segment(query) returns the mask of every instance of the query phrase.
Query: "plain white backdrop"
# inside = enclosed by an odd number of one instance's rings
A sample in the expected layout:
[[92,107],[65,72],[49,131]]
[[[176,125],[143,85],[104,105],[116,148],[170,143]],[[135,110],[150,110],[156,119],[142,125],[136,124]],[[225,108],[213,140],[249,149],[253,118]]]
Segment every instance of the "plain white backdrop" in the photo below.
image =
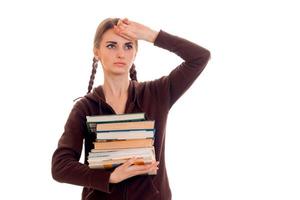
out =
[[[55,182],[51,176],[51,158],[62,132],[65,121],[73,105],[72,100],[86,93],[92,62],[92,46],[94,34],[99,22],[107,17],[127,17],[157,30],[161,29],[173,34],[183,37],[209,49],[212,56],[206,68],[194,84],[173,107],[170,113],[167,127],[166,150],[167,169],[174,200],[193,199],[213,200],[228,199],[233,200],[300,199],[300,123],[300,87],[299,57],[300,47],[299,9],[295,1],[265,1],[261,0],[249,1],[219,1],[215,0],[197,1],[188,0],[182,1],[167,0],[163,1],[32,1],[9,0],[0,2],[0,36],[1,146],[1,168],[0,172],[1,192],[1,199],[80,199],[81,187]],[[183,61],[175,55],[145,42],[140,42],[136,63],[139,80],[150,80],[165,75]],[[102,75],[100,67],[94,85],[102,84]]]

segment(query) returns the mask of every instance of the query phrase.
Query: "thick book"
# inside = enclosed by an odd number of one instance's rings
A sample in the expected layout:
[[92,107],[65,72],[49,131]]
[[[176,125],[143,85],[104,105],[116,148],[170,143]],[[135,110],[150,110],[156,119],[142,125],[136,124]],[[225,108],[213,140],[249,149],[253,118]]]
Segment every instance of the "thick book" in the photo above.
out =
[[146,157],[150,155],[154,154],[155,151],[153,145],[152,147],[140,148],[123,149],[105,150],[101,150],[89,152],[88,159],[89,160],[94,160],[92,161],[98,160],[98,161],[102,160],[119,159],[129,157]]
[[[93,169],[109,169],[117,167],[122,164],[126,162],[129,159],[125,159],[121,160],[113,160],[101,163],[93,163],[89,164],[89,167]],[[152,162],[152,160],[148,159],[147,160],[140,158],[135,162],[132,164],[136,165],[140,165],[151,164]],[[149,175],[155,175],[157,174],[157,170],[150,171],[152,172],[146,173]]]
[[110,132],[112,131],[104,132],[98,132],[96,135],[96,139],[97,141],[106,140],[118,140],[135,139],[139,139],[154,138],[154,129],[150,130],[138,130],[120,131],[116,131]]
[[150,120],[148,121],[142,121],[126,122],[108,123],[101,124],[97,124],[96,127],[96,131],[99,132],[112,131],[129,130],[150,130],[154,129],[154,121],[150,121]]
[[134,148],[149,147],[153,146],[153,139],[137,139],[133,140],[126,140],[112,141],[98,142],[94,142],[94,149],[115,149],[130,148]]
[[[101,162],[89,161],[89,164],[90,168],[97,168],[108,169],[116,167],[124,163],[130,159],[131,158],[125,158],[123,159],[115,159],[103,161]],[[148,158],[145,159],[141,158],[137,158],[136,162],[133,163],[136,165],[150,164],[152,161]]]
[[[107,151],[92,153],[94,152],[90,152],[88,158],[89,167],[92,168],[108,169],[116,167],[124,163],[129,159],[133,157],[137,158],[136,162],[133,164],[138,165],[140,165],[149,164],[156,161],[155,156],[155,152],[154,147],[149,147],[151,148],[146,148],[126,149],[122,149]],[[156,174],[156,170],[149,173],[147,174],[151,175],[155,175]]]

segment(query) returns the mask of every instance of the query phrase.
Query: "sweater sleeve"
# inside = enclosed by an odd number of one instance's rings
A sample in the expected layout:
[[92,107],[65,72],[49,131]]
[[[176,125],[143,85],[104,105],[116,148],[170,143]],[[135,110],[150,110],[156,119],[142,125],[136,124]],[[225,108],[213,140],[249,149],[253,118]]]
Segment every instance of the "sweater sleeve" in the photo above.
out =
[[169,110],[180,96],[188,89],[203,70],[210,58],[210,52],[206,49],[198,45],[187,40],[160,30],[159,34],[154,42],[154,45],[167,50],[174,53],[179,56],[184,60],[181,64],[171,71],[169,75],[155,81],[151,84],[159,88],[158,94],[163,97],[159,98],[169,101],[167,103]]
[[73,184],[87,187],[99,190],[105,192],[110,193],[110,186],[109,182],[110,172],[100,169],[91,169],[85,164],[80,163],[79,161],[81,154],[84,136],[85,126],[85,117],[80,111],[78,107],[78,102],[77,102],[71,112],[65,125],[64,131],[59,141],[58,146],[52,157],[52,176],[56,181],[61,182]]

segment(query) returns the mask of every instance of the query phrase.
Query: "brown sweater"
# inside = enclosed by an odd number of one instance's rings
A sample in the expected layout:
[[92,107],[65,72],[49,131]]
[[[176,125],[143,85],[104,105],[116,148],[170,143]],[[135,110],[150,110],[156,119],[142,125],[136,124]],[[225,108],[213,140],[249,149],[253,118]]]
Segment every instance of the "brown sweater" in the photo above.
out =
[[[54,179],[60,182],[68,183],[83,186],[82,199],[87,200],[101,199],[120,200],[167,200],[171,199],[171,193],[168,181],[167,172],[165,166],[165,148],[166,124],[168,113],[171,107],[182,94],[187,90],[202,71],[206,65],[210,57],[209,51],[191,42],[179,37],[172,35],[161,30],[155,40],[154,45],[173,52],[185,60],[168,75],[152,81],[142,82],[131,81],[128,90],[128,98],[126,106],[125,113],[145,112],[147,120],[155,120],[155,143],[156,159],[160,161],[159,168],[157,175],[141,175],[133,177],[116,184],[109,184],[109,178],[112,170],[94,169],[90,169],[87,164],[87,157],[88,153],[93,147],[94,136],[87,131],[86,124],[86,116],[92,115],[111,114],[115,114],[114,110],[106,103],[101,85],[90,93],[76,102],[65,125],[65,128],[52,159],[52,175]],[[85,160],[84,164],[79,162],[84,141],[85,148]]]

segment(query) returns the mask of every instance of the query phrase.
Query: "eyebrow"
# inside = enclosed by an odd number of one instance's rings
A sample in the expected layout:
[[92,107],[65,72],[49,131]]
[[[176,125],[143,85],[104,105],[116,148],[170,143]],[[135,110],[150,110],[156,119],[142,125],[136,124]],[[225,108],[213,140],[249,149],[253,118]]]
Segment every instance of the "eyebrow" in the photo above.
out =
[[[109,43],[116,44],[118,43],[114,41],[108,41],[105,43]],[[132,42],[126,42],[125,45],[132,44],[134,43]]]
[[109,43],[116,44],[118,43],[113,41],[108,41],[105,43]]

